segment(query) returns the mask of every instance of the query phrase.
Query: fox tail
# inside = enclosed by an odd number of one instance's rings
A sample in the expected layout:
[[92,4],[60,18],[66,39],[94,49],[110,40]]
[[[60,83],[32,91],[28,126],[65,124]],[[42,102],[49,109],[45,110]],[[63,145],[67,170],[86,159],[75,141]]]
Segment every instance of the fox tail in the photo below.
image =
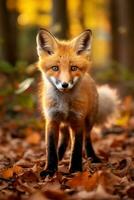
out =
[[102,85],[97,88],[98,89],[99,99],[99,104],[97,120],[97,124],[101,124],[102,123],[107,122],[108,119],[114,115],[116,115],[118,113],[118,109],[120,102],[120,101],[117,90],[110,87],[111,86],[106,85]]

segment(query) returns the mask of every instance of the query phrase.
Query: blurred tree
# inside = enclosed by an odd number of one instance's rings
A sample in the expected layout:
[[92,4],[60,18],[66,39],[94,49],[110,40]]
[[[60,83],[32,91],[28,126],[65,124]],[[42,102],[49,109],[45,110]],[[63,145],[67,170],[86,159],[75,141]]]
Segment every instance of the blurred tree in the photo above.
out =
[[[7,1],[5,0],[0,0],[0,33],[2,49],[2,55],[5,60],[9,62],[13,65],[14,65],[17,59],[17,33],[18,35],[17,26],[17,22],[18,12],[14,9],[9,10],[7,7]],[[14,2],[14,4],[16,4],[16,0]]]
[[67,0],[52,0],[52,32],[55,33],[53,34],[59,38],[66,39],[68,36],[69,31],[69,27],[67,11]]
[[132,71],[134,72],[134,60],[133,62],[134,56],[134,2],[133,0],[129,0],[128,5],[128,17],[129,15],[128,24],[128,35],[129,51],[129,59],[130,63],[129,65]]
[[134,70],[133,64],[133,60],[134,44],[133,46],[134,41],[134,37],[133,33],[134,27],[134,14],[133,10],[134,6],[134,1],[132,0],[126,1],[128,0],[111,0],[110,3],[111,13],[111,17],[112,37],[112,59],[116,61],[132,70],[133,69]]
[[82,30],[86,29],[85,26],[85,15],[84,10],[85,0],[80,0],[78,6],[78,16]]

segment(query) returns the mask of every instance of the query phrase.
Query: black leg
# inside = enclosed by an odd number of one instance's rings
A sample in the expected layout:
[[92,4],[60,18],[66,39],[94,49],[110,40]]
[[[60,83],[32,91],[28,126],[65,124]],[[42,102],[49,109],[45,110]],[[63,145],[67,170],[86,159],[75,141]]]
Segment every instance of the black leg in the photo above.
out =
[[60,142],[58,150],[58,159],[61,160],[62,160],[63,157],[67,148],[69,140],[69,130],[67,126],[63,126],[62,128],[61,126],[60,133],[61,135]]
[[46,130],[46,163],[45,170],[44,170],[39,174],[43,177],[48,176],[46,175],[53,176],[56,171],[57,171],[58,165],[58,159],[57,150],[58,130],[59,132],[58,127],[58,125],[54,123],[49,123],[51,124],[47,125]]
[[101,162],[100,158],[98,158],[93,148],[92,143],[90,137],[91,136],[85,138],[85,145],[86,153],[88,158],[91,158],[91,160],[93,163],[97,163]]
[[73,132],[74,130],[73,135],[73,139],[72,143],[73,143],[71,155],[70,167],[69,171],[72,173],[78,171],[82,171],[82,153],[83,137],[83,130],[79,129],[77,130],[76,128],[76,132],[74,129]]
[[93,163],[97,163],[101,162],[100,158],[98,157],[97,156],[93,148],[91,139],[90,134],[92,127],[90,124],[90,122],[86,121],[85,130],[86,130],[85,137],[85,145],[86,153],[88,158],[91,158],[91,160]]

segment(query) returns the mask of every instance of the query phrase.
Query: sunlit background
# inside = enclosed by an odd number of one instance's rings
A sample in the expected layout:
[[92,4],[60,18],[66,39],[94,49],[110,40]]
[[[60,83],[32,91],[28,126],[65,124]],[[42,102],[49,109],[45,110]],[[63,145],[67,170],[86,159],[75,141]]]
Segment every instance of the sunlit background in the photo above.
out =
[[[134,0],[0,0],[0,200],[26,200],[69,199],[73,200],[88,199],[117,199],[130,200],[134,199],[134,60]],[[70,147],[67,151],[63,161],[59,161],[58,171],[53,178],[47,177],[42,179],[39,174],[45,169],[46,159],[45,147],[47,147],[45,141],[45,122],[39,103],[38,92],[39,94],[40,73],[37,69],[36,36],[40,27],[43,27],[47,29],[60,39],[69,39],[76,36],[86,29],[91,29],[93,34],[92,59],[93,57],[92,67],[90,73],[98,85],[109,84],[113,92],[108,92],[107,86],[105,86],[104,99],[103,114],[107,113],[107,107],[113,108],[114,107],[107,99],[107,95],[117,100],[114,102],[116,106],[115,113],[97,127],[95,126],[91,133],[92,144],[97,154],[102,161],[101,163],[92,163],[93,159],[86,159],[86,155],[83,151],[83,172],[70,174],[68,171],[68,166],[70,158]],[[79,134],[77,139],[73,145],[77,147],[79,145]],[[119,97],[119,101],[115,96],[116,92]],[[51,133],[49,138],[53,140]],[[50,140],[50,146],[54,143]],[[77,157],[74,158],[78,164]],[[95,119],[93,115],[90,119]],[[84,133],[84,139],[87,134]],[[71,141],[73,135],[71,133]]]
[[93,64],[91,73],[92,73],[95,80],[99,83],[108,83],[118,88],[123,95],[130,95],[134,94],[134,65],[133,61],[134,53],[134,4],[133,0],[73,0],[0,0],[0,81],[0,104],[2,105],[12,99],[11,103],[8,105],[11,109],[17,105],[18,107],[25,106],[33,107],[36,97],[36,96],[30,88],[34,83],[36,86],[37,69],[36,65],[38,58],[36,52],[36,35],[40,27],[44,27],[51,31],[55,36],[61,39],[68,39],[74,37],[89,27],[93,32],[93,43],[92,50]]
[[26,0],[1,0],[1,35],[0,58],[8,61],[14,65],[18,61],[22,60],[28,62],[26,63],[31,63],[37,60],[35,49],[35,36],[39,27],[43,27],[47,28],[60,38],[66,39],[75,36],[85,29],[89,28],[93,30],[94,40],[93,50],[94,60],[95,65],[107,65],[110,59],[111,55],[111,39],[112,41],[111,33],[110,8],[109,1],[103,0],[80,0],[76,1],[66,0]]

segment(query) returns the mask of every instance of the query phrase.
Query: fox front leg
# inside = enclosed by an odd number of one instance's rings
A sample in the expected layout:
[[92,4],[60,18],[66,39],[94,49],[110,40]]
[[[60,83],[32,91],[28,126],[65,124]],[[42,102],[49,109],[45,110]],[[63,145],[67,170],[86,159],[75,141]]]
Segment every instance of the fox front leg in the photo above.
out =
[[59,161],[62,160],[63,157],[66,151],[68,145],[69,139],[69,127],[65,125],[64,127],[64,125],[60,127],[60,141],[58,149],[58,157]]
[[58,162],[57,147],[58,140],[59,128],[59,124],[55,121],[48,121],[50,122],[46,122],[46,134],[45,132],[46,136],[46,163],[45,170],[44,170],[40,173],[41,177],[44,177],[48,175],[51,176],[55,175],[54,174],[57,170],[58,166]]
[[72,142],[71,147],[72,145],[71,149],[72,147],[71,152],[71,157],[69,171],[72,173],[78,171],[82,171],[82,154],[83,138],[83,129],[81,127],[77,126],[76,127],[72,127],[72,136],[71,140]]

